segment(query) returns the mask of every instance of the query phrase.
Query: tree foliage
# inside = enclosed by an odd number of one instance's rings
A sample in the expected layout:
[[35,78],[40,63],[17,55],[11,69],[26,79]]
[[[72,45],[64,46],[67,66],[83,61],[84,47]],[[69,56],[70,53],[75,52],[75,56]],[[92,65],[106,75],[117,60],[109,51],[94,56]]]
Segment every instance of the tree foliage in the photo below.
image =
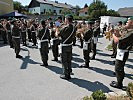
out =
[[21,3],[17,1],[15,1],[13,2],[14,8],[14,10],[18,10],[18,12],[22,12],[23,7]]
[[78,17],[79,13],[79,12],[81,9],[77,4],[75,8],[76,8],[76,14]]
[[65,15],[70,14],[72,14],[71,10],[70,10],[66,8],[64,8],[61,12],[61,14]]
[[111,9],[107,11],[106,15],[110,16],[114,16],[119,17],[121,15],[119,13],[114,10]]
[[119,13],[114,10],[110,9],[111,10],[107,10],[107,6],[103,1],[97,0],[95,1],[94,1],[90,4],[88,13],[89,13],[90,18],[96,18],[97,19],[101,16],[120,16]]
[[98,18],[102,15],[105,15],[107,10],[107,5],[105,5],[105,3],[101,1],[97,0],[97,1],[90,4],[88,14],[89,12],[90,17],[94,18]]
[[16,10],[20,13],[25,13],[25,15],[28,11],[28,6],[27,5],[23,6],[20,2],[16,1],[13,1],[14,9],[15,10]]

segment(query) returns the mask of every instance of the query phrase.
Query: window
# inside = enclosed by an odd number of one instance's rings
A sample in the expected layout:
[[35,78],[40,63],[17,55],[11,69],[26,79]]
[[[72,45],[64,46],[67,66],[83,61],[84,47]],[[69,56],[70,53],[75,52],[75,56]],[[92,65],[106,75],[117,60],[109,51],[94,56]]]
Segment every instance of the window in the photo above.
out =
[[51,9],[48,10],[51,12]]
[[35,12],[35,9],[34,10]]
[[43,13],[45,14],[46,12],[45,8]]
[[54,10],[54,13],[56,13],[56,10]]
[[59,12],[61,15],[62,11],[62,10],[60,10]]
[[84,13],[87,14],[87,12]]

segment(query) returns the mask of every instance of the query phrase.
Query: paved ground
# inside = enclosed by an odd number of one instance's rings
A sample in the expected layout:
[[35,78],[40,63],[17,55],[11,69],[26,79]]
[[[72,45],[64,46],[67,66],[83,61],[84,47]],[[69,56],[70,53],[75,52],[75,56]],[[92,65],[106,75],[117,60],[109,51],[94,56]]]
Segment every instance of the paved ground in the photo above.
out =
[[[49,66],[50,67],[46,68],[40,66],[41,61],[39,53],[39,50],[34,48],[29,47],[29,48],[22,47],[21,54],[25,57],[21,60],[22,59],[16,59],[14,53],[13,49],[10,49],[9,46],[4,46],[0,43],[0,100],[78,100],[87,95],[91,95],[92,92],[101,89],[105,92],[107,93],[113,91],[120,91],[120,90],[110,87],[109,84],[112,80],[116,80],[115,76],[113,76],[114,66],[112,63],[113,59],[111,59],[109,55],[113,52],[107,51],[106,52],[105,48],[109,42],[103,38],[99,38],[98,49],[98,53],[96,57],[96,60],[91,61],[90,66],[94,68],[93,69],[79,68],[79,67],[83,62],[83,57],[82,50],[77,46],[76,45],[73,49],[73,59],[72,64],[74,75],[70,81],[63,80],[59,78],[60,74],[62,73],[61,64],[56,62],[52,62],[51,60],[52,58],[52,54],[50,50],[49,57]],[[128,62],[126,64],[125,70],[126,74],[126,78],[124,80],[124,85],[127,85],[128,83],[133,81],[133,78],[131,78],[133,70],[133,52],[131,52],[129,58]]]

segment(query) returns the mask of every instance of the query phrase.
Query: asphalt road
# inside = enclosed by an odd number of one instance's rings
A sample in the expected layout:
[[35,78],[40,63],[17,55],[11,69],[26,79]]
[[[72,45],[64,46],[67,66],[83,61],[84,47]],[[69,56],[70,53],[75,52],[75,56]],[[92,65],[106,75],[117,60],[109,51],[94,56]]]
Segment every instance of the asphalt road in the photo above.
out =
[[[39,50],[30,46],[28,47],[22,47],[21,54],[24,58],[22,59],[16,59],[15,57],[14,50],[9,48],[9,46],[5,46],[0,43],[0,100],[79,100],[83,97],[87,95],[91,95],[92,92],[100,89],[107,93],[113,91],[121,91],[121,90],[110,87],[109,84],[112,80],[116,80],[116,78],[113,74],[114,70],[114,66],[112,62],[114,59],[110,58],[110,54],[113,52],[105,50],[105,48],[109,43],[109,41],[104,38],[100,38],[98,43],[96,59],[90,62],[90,67],[92,67],[92,69],[83,68],[79,68],[79,64],[80,65],[84,62],[82,49],[77,46],[73,47],[73,58],[72,63],[73,71],[74,75],[73,75],[71,80],[69,81],[64,80],[60,79],[60,75],[62,72],[61,64],[60,62],[56,62],[50,61],[53,59],[52,54],[50,49],[49,58],[49,67],[47,68],[39,66],[41,62]],[[128,61],[126,63],[125,70],[126,76],[124,80],[124,85],[127,85],[128,83],[133,81],[133,78],[130,76],[133,76],[133,50],[130,54]]]

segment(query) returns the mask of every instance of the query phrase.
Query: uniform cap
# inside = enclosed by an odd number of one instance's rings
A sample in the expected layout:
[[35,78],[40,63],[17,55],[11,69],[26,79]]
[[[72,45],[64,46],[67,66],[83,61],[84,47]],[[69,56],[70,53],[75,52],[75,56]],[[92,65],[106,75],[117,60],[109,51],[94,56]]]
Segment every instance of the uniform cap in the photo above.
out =
[[48,20],[52,20],[51,16],[50,18],[49,16]]
[[133,16],[131,17],[129,17],[128,20],[132,20],[133,22]]
[[41,20],[41,24],[43,25],[47,24],[45,22],[45,20]]
[[73,19],[73,16],[70,14],[68,14],[64,17],[66,18]]
[[100,22],[100,20],[96,20],[95,23]]
[[88,20],[88,24],[94,24],[94,21],[90,20]]

